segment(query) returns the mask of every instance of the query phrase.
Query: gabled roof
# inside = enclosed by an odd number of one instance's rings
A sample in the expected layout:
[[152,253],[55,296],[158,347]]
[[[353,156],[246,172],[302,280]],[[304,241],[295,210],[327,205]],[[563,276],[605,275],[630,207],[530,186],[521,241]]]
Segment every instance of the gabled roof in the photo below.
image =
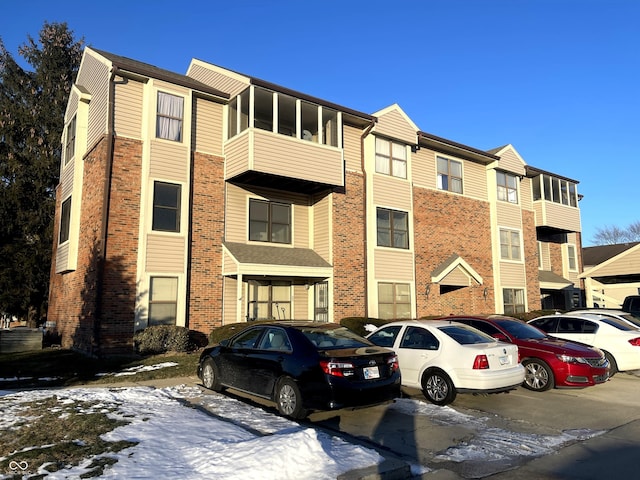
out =
[[585,268],[598,265],[640,244],[640,242],[632,242],[628,243],[607,245],[588,247],[584,247],[582,250],[583,264]]
[[[467,286],[471,284],[471,279],[475,280],[478,284],[483,284],[483,279],[463,258],[456,254],[453,254],[432,271],[431,276],[432,283],[440,283],[445,285]],[[464,285],[460,281],[461,277],[465,279]]]
[[226,93],[213,88],[190,77],[167,70],[142,62],[91,47],[85,47],[110,61],[115,68],[146,77],[154,78],[212,95],[226,99],[230,96]]

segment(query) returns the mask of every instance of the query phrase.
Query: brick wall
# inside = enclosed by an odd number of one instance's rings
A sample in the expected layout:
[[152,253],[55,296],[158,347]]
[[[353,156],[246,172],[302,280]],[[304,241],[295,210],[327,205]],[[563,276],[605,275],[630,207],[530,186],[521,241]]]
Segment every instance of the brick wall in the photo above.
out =
[[524,211],[522,212],[524,255],[526,279],[526,285],[527,305],[529,310],[537,310],[541,308],[539,276],[538,244],[537,239],[535,221],[535,212]]
[[[414,187],[414,232],[416,271],[417,317],[458,313],[494,313],[494,302],[490,214],[488,203],[442,192]],[[460,255],[484,280],[483,285],[478,284],[443,293],[439,285],[431,285],[428,297],[425,290],[431,282],[431,273],[453,254]],[[487,287],[487,298],[483,296]]]
[[191,250],[189,287],[188,324],[190,329],[209,334],[214,327],[222,325],[222,243],[224,235],[224,158],[195,152],[193,156],[191,227]]

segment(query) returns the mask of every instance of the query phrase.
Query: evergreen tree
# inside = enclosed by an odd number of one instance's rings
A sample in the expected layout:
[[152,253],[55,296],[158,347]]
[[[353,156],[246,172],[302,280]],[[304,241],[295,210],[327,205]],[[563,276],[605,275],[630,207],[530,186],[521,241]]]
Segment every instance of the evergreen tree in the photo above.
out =
[[0,312],[37,320],[45,316],[51,260],[53,223],[55,203],[55,188],[58,182],[61,157],[61,138],[64,126],[64,113],[71,88],[79,67],[84,40],[75,41],[66,23],[44,23],[38,42],[28,35],[27,42],[17,50],[33,70],[24,70],[6,49],[0,37]]

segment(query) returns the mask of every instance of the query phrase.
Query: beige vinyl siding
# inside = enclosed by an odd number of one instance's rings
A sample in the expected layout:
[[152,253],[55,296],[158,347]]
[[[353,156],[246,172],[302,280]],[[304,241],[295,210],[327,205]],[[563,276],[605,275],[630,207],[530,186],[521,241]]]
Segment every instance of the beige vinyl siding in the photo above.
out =
[[516,153],[510,148],[509,148],[500,156],[499,167],[502,170],[510,172],[520,176],[523,176],[525,173],[525,166],[520,159]]
[[581,232],[580,212],[578,208],[560,204],[549,201],[536,201],[534,204],[534,209],[536,216],[536,225],[541,225],[558,228],[565,230],[577,232]]
[[500,285],[507,285],[514,288],[517,287],[526,287],[526,277],[524,264],[516,263],[500,262]]
[[373,202],[377,205],[409,212],[412,207],[412,194],[411,186],[406,180],[402,180],[386,175],[373,175]]
[[225,240],[229,242],[248,242],[247,197],[250,193],[233,184],[227,183],[226,185]]
[[91,95],[88,119],[87,148],[91,148],[103,135],[107,133],[108,117],[107,113],[108,109],[109,79],[110,62],[108,62],[103,58],[89,49],[87,49],[83,58],[83,64],[76,81],[76,84],[86,89]]
[[[465,196],[488,201],[486,166],[473,162],[462,160],[463,166],[463,193]],[[451,157],[443,156],[446,158],[451,158],[455,160],[462,161]],[[437,176],[437,171],[435,171],[433,175]],[[494,184],[492,187],[497,188]]]
[[549,243],[543,242],[541,243],[542,265],[542,270],[550,271],[551,269],[551,264],[550,247]]
[[606,276],[633,275],[640,272],[640,249],[633,247],[631,252],[620,255],[620,257],[610,263],[606,264],[596,269],[597,277]]
[[62,172],[60,179],[61,192],[61,197],[63,200],[72,194],[74,185],[75,164],[77,157],[74,157],[65,167]]
[[[77,113],[78,107],[79,98],[76,90],[72,89],[70,93],[65,116],[64,121],[66,125],[73,117]],[[64,142],[64,137],[63,140]]]
[[435,189],[437,185],[436,181],[437,175],[436,162],[435,158],[436,158],[435,152],[425,149],[421,149],[411,155],[412,159],[411,169],[412,173],[412,180],[414,185],[428,188]]
[[167,141],[155,140],[151,142],[150,151],[150,164],[149,173],[150,177],[183,182],[187,182],[189,171],[189,152],[188,147],[181,143]]
[[316,200],[313,206],[313,248],[322,258],[331,264],[331,249],[330,245],[331,225],[331,195],[326,195]]
[[375,271],[374,275],[376,279],[392,279],[405,282],[412,282],[414,279],[414,258],[412,252],[404,250],[380,249],[376,249],[374,253]]
[[183,273],[184,269],[186,249],[185,245],[186,241],[184,237],[180,236],[147,235],[146,265],[145,269],[147,272],[170,273]]
[[[56,262],[55,266],[56,266],[55,272],[58,273],[64,272],[68,269],[69,253],[70,245],[67,241],[64,245],[59,245],[56,254]],[[58,241],[57,237],[54,241]]]
[[309,292],[312,290],[307,290],[304,285],[292,285],[293,294],[292,292],[293,300],[293,319],[300,320],[309,320],[309,310],[308,306],[309,300]]
[[193,111],[193,123],[195,130],[195,151],[217,155],[222,155],[223,129],[223,105],[200,98],[195,98],[195,107]]
[[223,274],[227,275],[236,274],[238,270],[237,264],[233,258],[228,252],[224,251],[223,258],[222,266],[222,270]]
[[301,199],[296,199],[292,205],[292,243],[295,247],[304,248],[310,248],[310,236],[309,213],[310,208],[307,203],[300,204]]
[[508,227],[518,229],[522,229],[522,213],[519,205],[506,202],[497,202],[497,216],[499,225],[503,227]]
[[379,117],[374,129],[375,132],[383,135],[389,137],[396,139],[409,145],[417,145],[417,133],[414,127],[398,109],[392,109]]
[[519,199],[523,210],[533,211],[532,181],[530,178],[523,178],[519,185]]
[[224,282],[223,289],[223,313],[224,311],[223,325],[231,323],[237,323],[238,305],[237,298],[240,298],[237,291],[238,285],[238,280],[232,277],[224,277],[223,282]]
[[188,76],[195,79],[220,91],[228,93],[233,96],[238,94],[249,87],[249,79],[240,75],[225,70],[225,69],[197,60],[193,60],[187,73]]
[[[245,168],[247,168],[247,160],[250,155],[250,141],[241,141],[241,137],[245,136],[249,137],[249,130],[245,130],[244,132],[224,144],[225,164],[225,179],[231,178],[244,172]],[[253,167],[250,163],[249,167]]]
[[467,275],[464,272],[461,268],[455,268],[439,282],[441,285],[460,286],[468,286],[472,284],[471,278]]
[[361,141],[362,130],[348,125],[344,125],[343,130],[344,154],[344,158],[346,170],[351,171],[362,172]]
[[142,137],[143,102],[144,94],[144,84],[127,78],[126,83],[116,83],[115,88],[114,120],[115,132],[117,136],[139,139]]

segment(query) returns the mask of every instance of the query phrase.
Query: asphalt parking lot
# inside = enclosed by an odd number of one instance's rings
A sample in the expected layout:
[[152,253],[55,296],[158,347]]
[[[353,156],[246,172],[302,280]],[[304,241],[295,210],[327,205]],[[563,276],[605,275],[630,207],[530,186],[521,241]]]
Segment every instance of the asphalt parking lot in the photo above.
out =
[[[315,425],[348,435],[376,448],[389,459],[388,465],[369,472],[354,472],[352,478],[412,478],[435,479],[486,478],[503,480],[510,479],[570,479],[633,478],[637,477],[637,460],[640,456],[640,412],[638,396],[640,392],[640,372],[618,374],[606,383],[584,389],[556,389],[545,392],[532,392],[521,387],[509,393],[483,396],[460,395],[450,407],[432,407],[436,409],[448,408],[465,420],[452,422],[435,415],[415,415],[386,405],[350,411],[312,413],[309,419]],[[548,438],[568,438],[556,446],[551,446],[543,453],[529,448],[526,438],[544,441]],[[420,391],[405,389],[406,398],[425,401]],[[450,453],[456,449],[474,453],[458,458]],[[416,465],[424,469],[416,473]],[[487,444],[487,432],[491,437]],[[432,410],[437,413],[447,410]]]

